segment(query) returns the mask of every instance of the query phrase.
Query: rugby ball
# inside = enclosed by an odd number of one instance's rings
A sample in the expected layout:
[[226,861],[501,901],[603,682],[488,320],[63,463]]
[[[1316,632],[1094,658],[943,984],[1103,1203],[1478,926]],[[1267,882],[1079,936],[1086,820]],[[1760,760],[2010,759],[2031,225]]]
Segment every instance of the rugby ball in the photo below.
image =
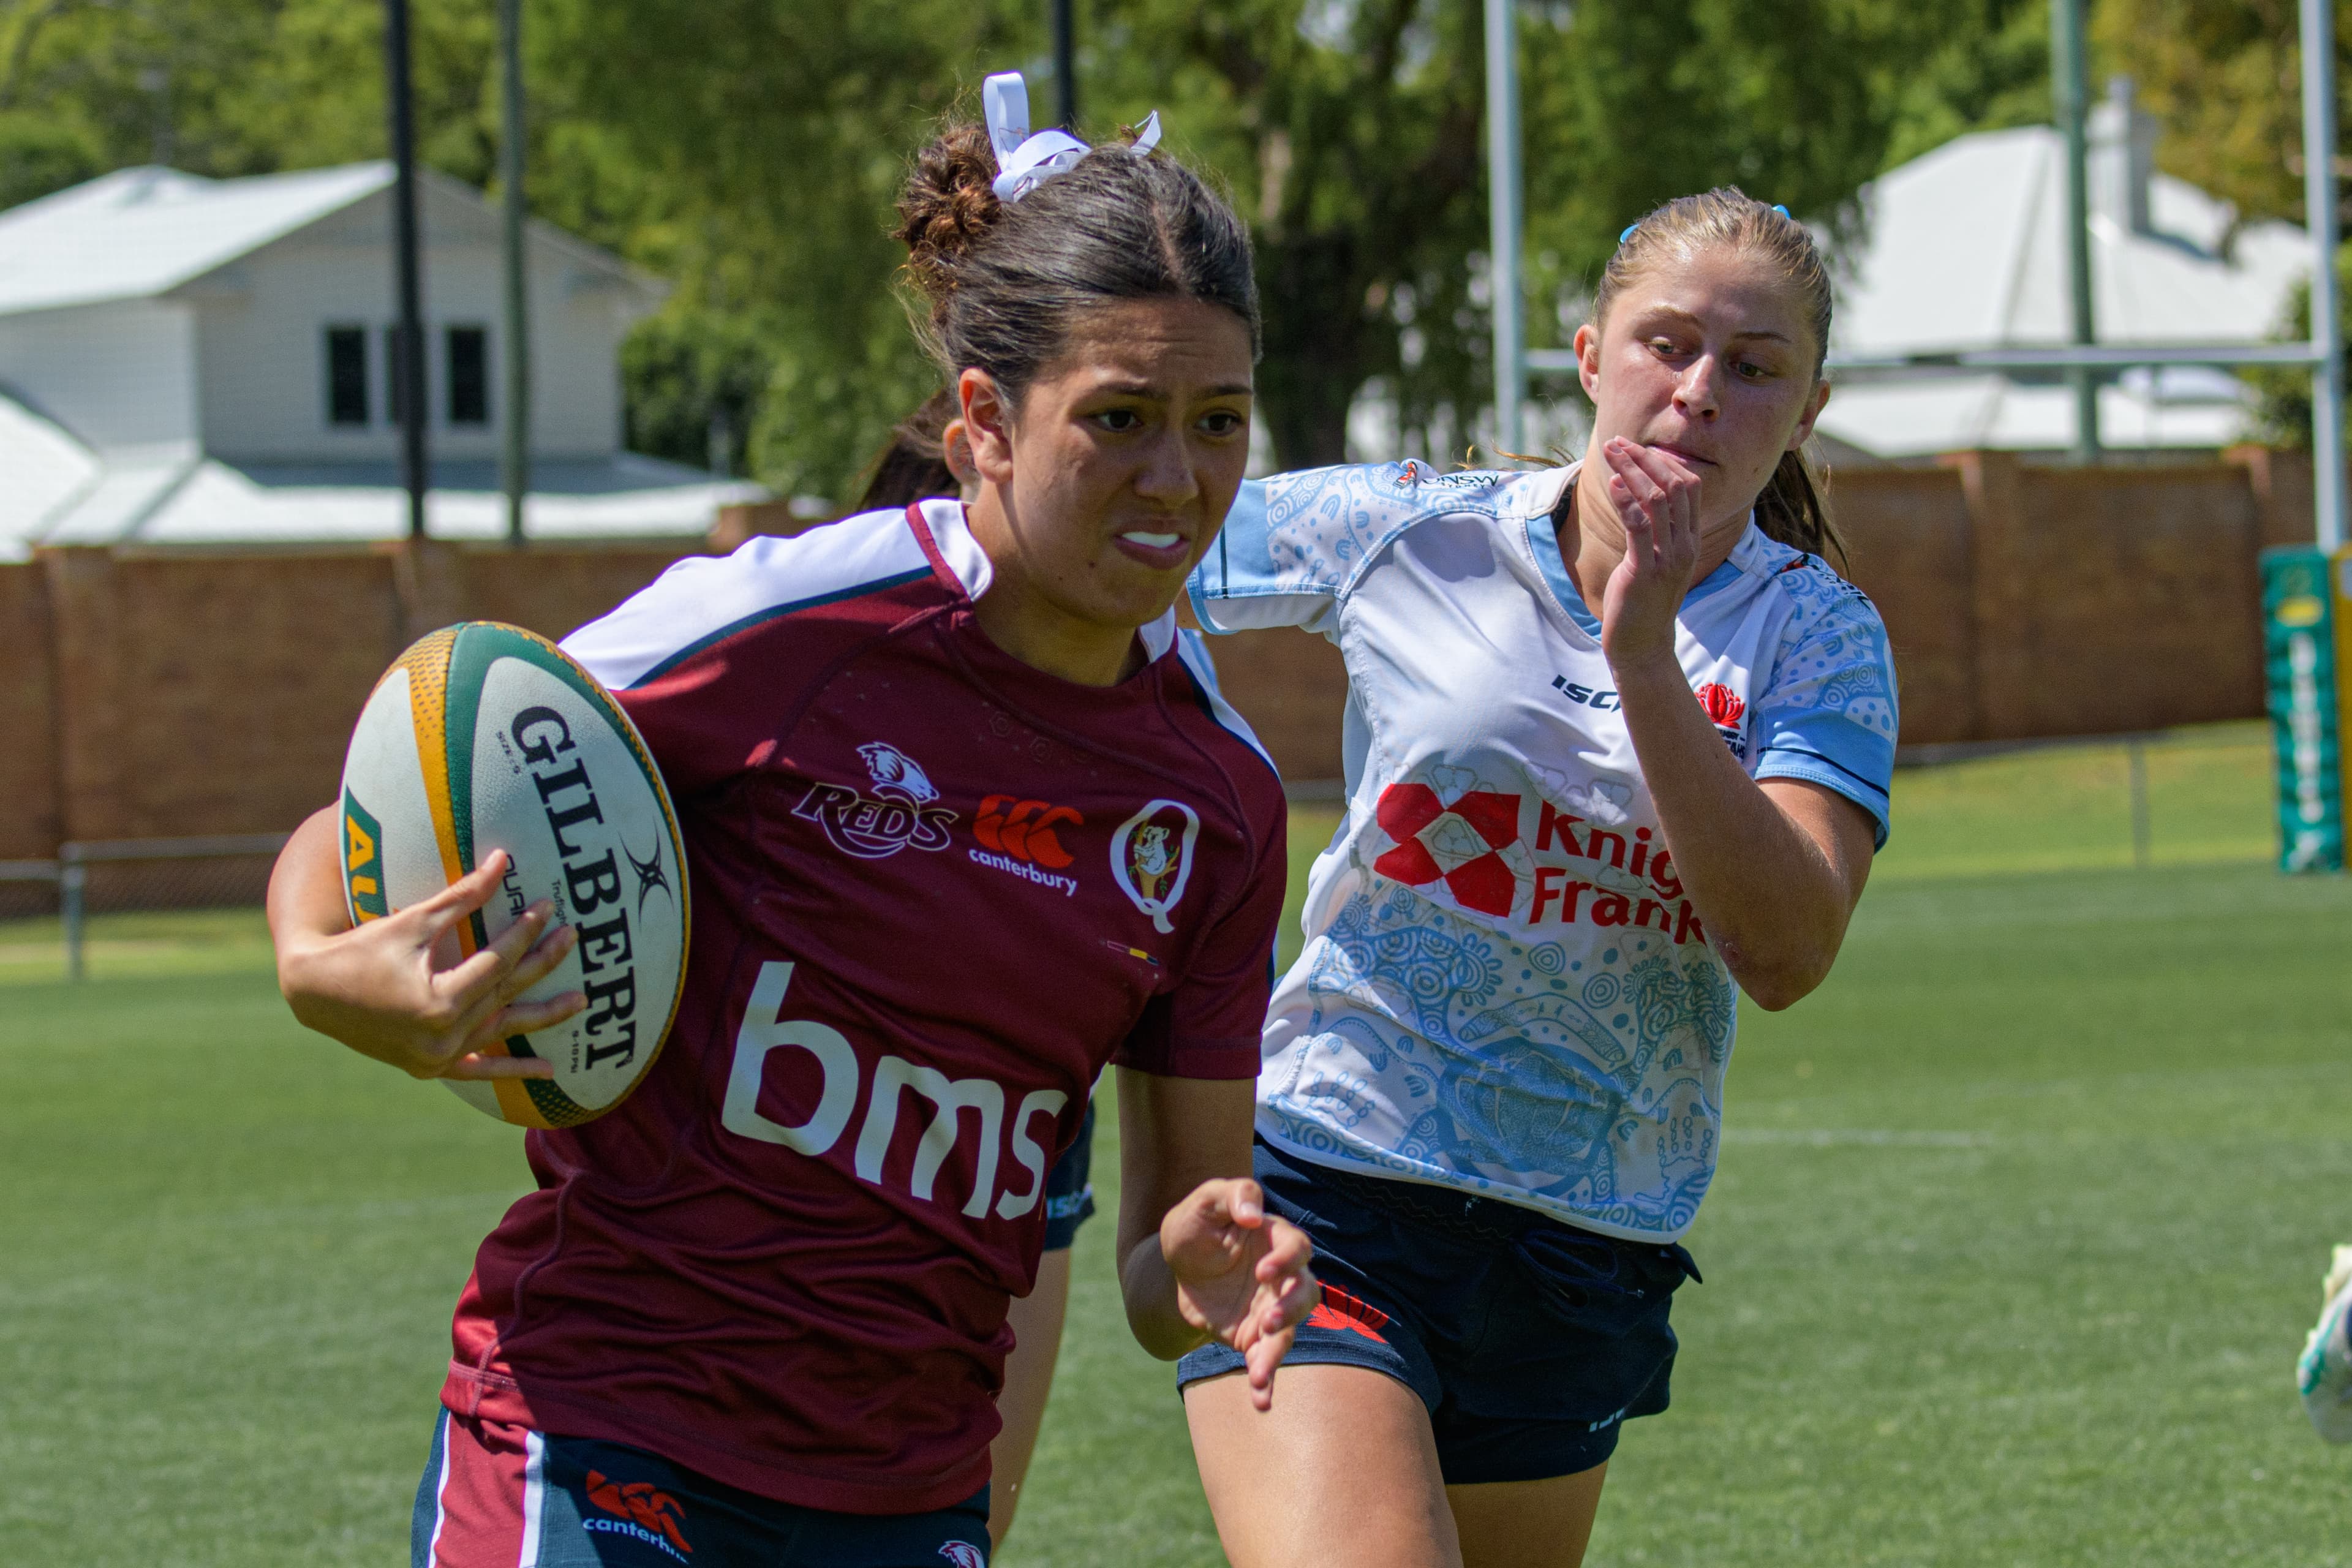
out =
[[664,1045],[682,988],[688,931],[685,858],[676,816],[660,775],[636,729],[606,689],[551,642],[513,626],[471,621],[431,634],[404,651],[379,681],[362,713],[347,752],[340,803],[346,904],[354,924],[379,919],[443,889],[501,848],[512,858],[490,904],[456,928],[461,956],[496,939],[536,900],[552,900],[555,923],[573,926],[579,941],[562,965],[521,996],[533,1001],[579,989],[588,1005],[569,1020],[493,1048],[554,1062],[551,1079],[441,1080],[475,1108],[509,1123],[541,1129],[579,1125],[615,1108],[645,1077]]

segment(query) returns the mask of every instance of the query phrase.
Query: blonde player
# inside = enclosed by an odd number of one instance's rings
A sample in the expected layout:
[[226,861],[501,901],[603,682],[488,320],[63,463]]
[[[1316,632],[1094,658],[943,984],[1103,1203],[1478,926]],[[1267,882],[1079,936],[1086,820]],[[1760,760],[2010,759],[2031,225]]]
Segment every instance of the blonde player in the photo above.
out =
[[1788,1007],[1827,976],[1885,827],[1896,722],[1895,678],[1880,617],[1829,563],[1839,548],[1799,452],[1823,405],[1831,285],[1808,233],[1779,210],[1720,190],[1667,204],[1623,235],[1575,346],[1595,426],[1582,463],[1541,473],[1440,473],[1418,464],[1318,470],[1247,486],[1192,583],[1196,612],[1212,631],[1296,625],[1331,637],[1348,662],[1347,817],[1309,879],[1304,952],[1273,995],[1257,1089],[1257,1174],[1270,1205],[1312,1237],[1325,1292],[1287,1361],[1281,1405],[1255,1410],[1233,1355],[1211,1347],[1186,1357],[1180,1376],[1210,1503],[1236,1568],[1328,1562],[1360,1568],[1570,1568],[1580,1560],[1623,1422],[1664,1409],[1675,1349],[1669,1301],[1698,1271],[1681,1244],[1714,1173],[1738,988],[1765,1008]]

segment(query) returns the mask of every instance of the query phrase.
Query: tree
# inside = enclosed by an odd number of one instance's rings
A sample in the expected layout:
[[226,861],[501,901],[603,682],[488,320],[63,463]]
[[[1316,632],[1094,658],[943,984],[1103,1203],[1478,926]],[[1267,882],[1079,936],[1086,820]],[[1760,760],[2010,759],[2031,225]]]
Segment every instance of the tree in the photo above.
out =
[[[2304,218],[2301,68],[2298,0],[2104,0],[2092,17],[2092,35],[2103,65],[2132,75],[2141,102],[2160,121],[2158,163],[2167,171],[2236,205],[2243,217]],[[2336,0],[2336,14],[2339,124],[2352,112],[2352,0]],[[2345,174],[2338,158],[2339,205]]]
[[[785,492],[845,498],[891,425],[937,384],[908,332],[887,226],[907,156],[991,69],[1024,66],[1046,99],[1042,4],[1028,0],[529,0],[533,211],[677,284],[625,354],[632,444],[699,463],[718,424],[735,460]],[[1391,391],[1406,426],[1466,431],[1489,397],[1483,5],[1471,0],[1091,0],[1081,6],[1083,128],[1097,141],[1159,107],[1172,146],[1227,185],[1255,237],[1266,326],[1260,405],[1278,462],[1294,467],[1342,458],[1349,405],[1375,380]],[[2029,98],[2042,0],[1523,0],[1517,8],[1528,154],[1529,320],[1538,343],[1563,342],[1622,226],[1669,195],[1727,182],[1851,232],[1854,193],[1902,141]],[[0,0],[0,153],[15,195],[159,156],[197,173],[235,175],[383,155],[381,7],[361,0]],[[414,0],[421,155],[446,174],[488,184],[498,142],[492,17],[479,0]]]
[[883,5],[839,0],[700,0],[688,27],[660,0],[545,0],[535,12],[534,64],[567,114],[604,142],[637,192],[631,256],[679,283],[677,298],[646,331],[644,358],[668,365],[672,438],[692,439],[693,407],[726,410],[744,432],[751,470],[782,491],[845,498],[891,426],[936,386],[938,376],[916,347],[894,279],[904,256],[886,233],[908,155],[990,67],[1021,63],[1041,38],[1042,7],[916,0]]
[[[1229,177],[1257,240],[1268,349],[1260,385],[1276,460],[1287,467],[1340,459],[1349,405],[1370,377],[1389,379],[1408,427],[1442,405],[1463,416],[1485,404],[1489,392],[1483,7],[1475,0],[1249,0],[1206,8],[1182,0],[1104,0],[1093,74],[1130,118],[1156,101],[1176,109],[1177,138]],[[1624,224],[1673,195],[1729,183],[1851,233],[1856,188],[1884,166],[1909,68],[2006,6],[1995,0],[1587,0],[1517,6],[1526,155],[1530,321],[1534,341],[1564,341]]]

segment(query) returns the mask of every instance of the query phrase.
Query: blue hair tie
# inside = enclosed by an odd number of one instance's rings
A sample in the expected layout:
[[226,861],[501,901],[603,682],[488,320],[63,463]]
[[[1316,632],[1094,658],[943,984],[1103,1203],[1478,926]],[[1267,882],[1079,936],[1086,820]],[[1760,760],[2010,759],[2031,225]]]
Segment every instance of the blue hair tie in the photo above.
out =
[[1785,219],[1790,218],[1790,210],[1783,205],[1774,204],[1771,210]]
[[1619,238],[1620,247],[1629,240],[1640,226],[1638,222],[1628,226],[1621,232]]

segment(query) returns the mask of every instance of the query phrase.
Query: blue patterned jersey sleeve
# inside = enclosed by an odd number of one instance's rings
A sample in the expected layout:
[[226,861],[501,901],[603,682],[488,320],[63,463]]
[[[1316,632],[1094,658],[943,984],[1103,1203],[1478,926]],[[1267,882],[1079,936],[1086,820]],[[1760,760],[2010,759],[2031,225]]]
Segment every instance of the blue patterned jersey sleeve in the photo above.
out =
[[1425,469],[1411,463],[1304,469],[1244,484],[1222,530],[1187,584],[1202,626],[1215,634],[1273,626],[1295,626],[1328,636],[1336,631],[1336,606],[1370,552],[1398,527],[1427,509],[1417,482]]
[[1759,750],[1756,778],[1795,778],[1824,786],[1859,804],[1873,818],[1875,847],[1884,847],[1890,826],[1890,791],[1898,721],[1896,687],[1891,652],[1883,622],[1867,596],[1819,565],[1807,564],[1780,578],[1799,604],[1768,687],[1757,703],[1752,731]]

